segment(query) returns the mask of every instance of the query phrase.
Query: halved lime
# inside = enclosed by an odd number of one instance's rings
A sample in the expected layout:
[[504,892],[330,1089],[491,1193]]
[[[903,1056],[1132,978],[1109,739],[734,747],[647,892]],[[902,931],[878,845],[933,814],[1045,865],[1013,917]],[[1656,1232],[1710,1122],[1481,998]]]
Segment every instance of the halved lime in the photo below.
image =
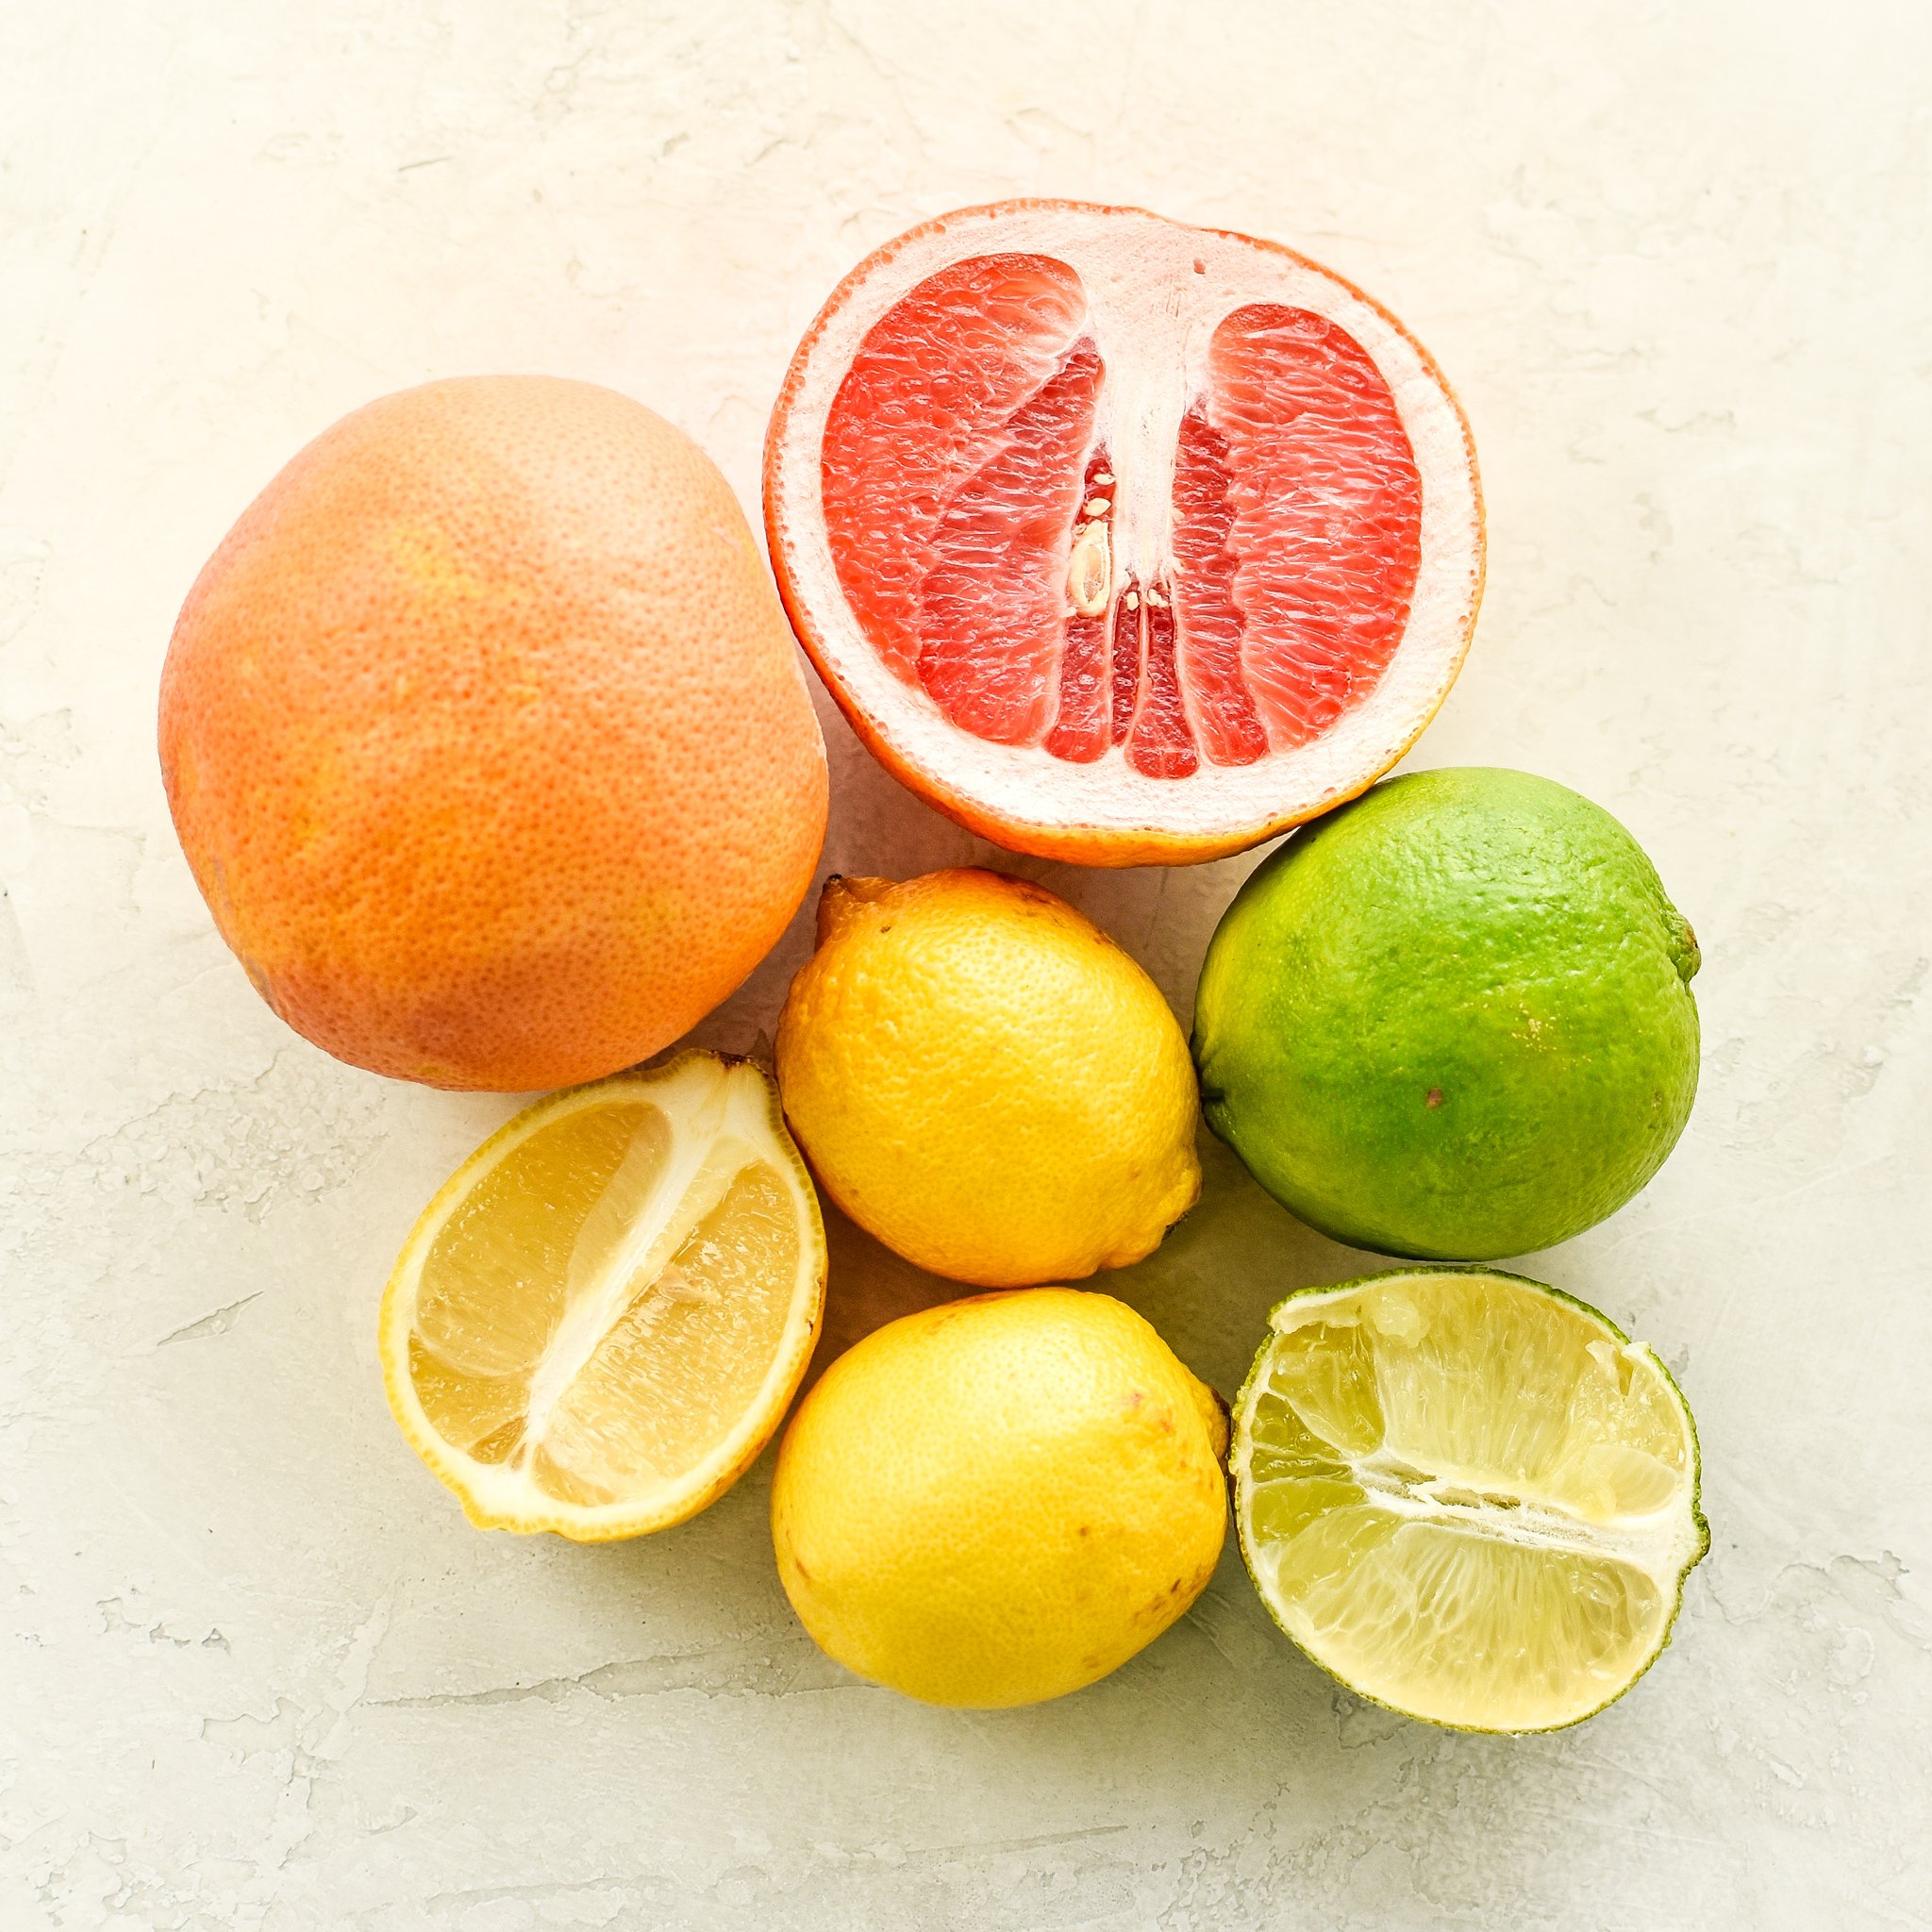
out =
[[1424,1721],[1471,1730],[1520,1732],[1557,1729],[1593,1714],[1623,1694],[1664,1648],[1689,1572],[1707,1550],[1694,1424],[1680,1391],[1659,1360],[1592,1308],[1547,1286],[1497,1272],[1414,1267],[1297,1293],[1281,1303],[1235,1406],[1230,1457],[1241,1546],[1258,1592],[1287,1635],[1357,1695]]

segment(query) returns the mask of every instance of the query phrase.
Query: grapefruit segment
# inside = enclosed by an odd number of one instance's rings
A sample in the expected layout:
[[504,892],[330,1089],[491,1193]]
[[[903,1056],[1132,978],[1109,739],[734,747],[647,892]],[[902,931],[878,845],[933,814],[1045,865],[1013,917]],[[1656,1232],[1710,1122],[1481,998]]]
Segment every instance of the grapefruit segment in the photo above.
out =
[[842,377],[824,432],[823,482],[825,523],[841,583],[885,660],[903,676],[915,675],[922,649],[918,612],[923,584],[936,558],[933,539],[963,484],[985,468],[1015,415],[1058,369],[1076,338],[1085,305],[1077,278],[1062,262],[1022,254],[957,261],[929,278],[877,322]]
[[1143,658],[1138,591],[1130,584],[1121,595],[1114,610],[1110,672],[1111,694],[1111,739],[1116,744],[1124,741],[1131,727],[1137,697],[1142,682]]
[[1241,849],[1357,793],[1403,754],[1454,681],[1474,623],[1484,561],[1479,491],[1466,424],[1433,363],[1391,318],[1333,275],[1274,244],[1081,203],[1018,202],[959,212],[915,230],[874,254],[837,291],[795,357],[767,441],[766,508],[774,562],[800,640],[859,734],[902,780],[974,830],[1014,849],[1103,864],[1200,859]]
[[1417,574],[1422,513],[1421,487],[1412,452],[1387,384],[1360,344],[1336,325],[1305,309],[1256,304],[1234,312],[1216,328],[1210,353],[1208,411],[1223,439],[1225,485],[1234,515],[1225,543],[1236,563],[1231,597],[1242,626],[1241,659],[1245,687],[1267,721],[1270,741],[1276,747],[1306,744],[1374,688],[1401,639]]
[[1073,526],[1080,508],[1081,465],[1102,369],[1091,340],[1076,343],[1047,381],[1012,414],[978,469],[959,482],[929,541],[931,562],[921,580],[912,617],[918,642],[918,680],[950,720],[979,738],[1012,743],[1037,743],[1054,721],[1060,664],[1070,616],[1066,587]]
[[1169,590],[1154,585],[1139,597],[1143,644],[1140,680],[1141,698],[1126,742],[1125,755],[1128,765],[1147,777],[1175,779],[1192,775],[1200,764],[1180,686],[1176,651],[1174,614]]
[[1209,758],[1220,764],[1249,764],[1266,755],[1270,747],[1241,665],[1246,620],[1234,590],[1241,560],[1234,542],[1236,509],[1231,498],[1229,444],[1198,406],[1184,417],[1176,458],[1174,491],[1174,543],[1184,650],[1183,674],[1194,697]]

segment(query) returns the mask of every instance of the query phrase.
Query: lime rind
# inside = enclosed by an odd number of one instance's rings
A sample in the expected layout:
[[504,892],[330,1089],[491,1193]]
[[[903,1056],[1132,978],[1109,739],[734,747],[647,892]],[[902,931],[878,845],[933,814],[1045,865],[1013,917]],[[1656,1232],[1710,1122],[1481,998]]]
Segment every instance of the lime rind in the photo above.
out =
[[1701,1033],[1690,982],[1700,962],[1694,935],[1625,826],[1570,789],[1524,772],[1450,767],[1396,776],[1289,840],[1248,876],[1219,922],[1200,969],[1191,1045],[1203,1088],[1205,1120],[1267,1191],[1306,1224],[1340,1241],[1396,1257],[1452,1263],[1499,1261],[1559,1245],[1616,1211],[1649,1183],[1680,1138],[1694,1107]]
[[[1676,1380],[1652,1348],[1634,1342],[1624,1330],[1591,1304],[1548,1284],[1485,1266],[1436,1265],[1422,1263],[1297,1290],[1271,1309],[1269,1335],[1259,1347],[1231,1407],[1229,1458],[1238,1541],[1251,1580],[1272,1618],[1291,1642],[1353,1695],[1401,1716],[1449,1729],[1501,1735],[1540,1734],[1567,1729],[1596,1715],[1625,1694],[1667,1648],[1680,1612],[1688,1576],[1708,1552],[1711,1533],[1701,1507],[1701,1445],[1692,1413]],[[1252,1424],[1256,1405],[1266,1384],[1282,1338],[1301,1324],[1285,1316],[1311,1314],[1323,1302],[1340,1302],[1379,1285],[1446,1277],[1507,1284],[1563,1305],[1595,1325],[1627,1358],[1643,1363],[1668,1395],[1682,1425],[1686,1459],[1676,1557],[1669,1574],[1653,1578],[1669,1589],[1669,1599],[1653,1641],[1624,1673],[1613,1691],[1585,1708],[1564,1711],[1546,1723],[1490,1724],[1465,1721],[1413,1707],[1358,1679],[1295,1630],[1267,1579],[1253,1524]]]

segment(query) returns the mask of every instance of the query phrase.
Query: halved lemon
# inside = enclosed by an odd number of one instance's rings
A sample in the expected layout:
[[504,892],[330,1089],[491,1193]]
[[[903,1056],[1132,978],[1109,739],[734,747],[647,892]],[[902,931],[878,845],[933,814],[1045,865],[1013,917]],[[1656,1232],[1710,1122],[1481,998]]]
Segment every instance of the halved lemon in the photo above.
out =
[[1416,1268],[1299,1292],[1281,1303],[1235,1406],[1231,1457],[1241,1546],[1258,1591],[1286,1634],[1355,1693],[1412,1717],[1462,1729],[1520,1732],[1557,1729],[1595,1713],[1626,1690],[1664,1648],[1689,1572],[1707,1550],[1694,1425],[1681,1392],[1664,1366],[1595,1310],[1544,1285],[1494,1272]]
[[826,1263],[821,1212],[802,1161],[783,1124],[773,1082],[754,1064],[690,1051],[663,1066],[557,1093],[525,1109],[475,1152],[438,1193],[406,1241],[382,1300],[379,1343],[389,1403],[407,1439],[477,1525],[599,1541],[633,1536],[683,1521],[717,1498],[755,1458],[782,1418],[808,1363],[820,1319]]

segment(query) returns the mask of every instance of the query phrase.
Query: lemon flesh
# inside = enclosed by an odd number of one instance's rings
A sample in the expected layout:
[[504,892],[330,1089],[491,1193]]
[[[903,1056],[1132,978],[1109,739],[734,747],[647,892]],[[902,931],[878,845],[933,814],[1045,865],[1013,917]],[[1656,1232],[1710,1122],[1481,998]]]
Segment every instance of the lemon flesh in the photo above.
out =
[[1235,1407],[1231,1457],[1241,1546],[1257,1588],[1286,1634],[1352,1690],[1406,1714],[1448,1726],[1492,1731],[1553,1730],[1594,1713],[1624,1691],[1664,1647],[1687,1575],[1708,1546],[1698,1501],[1698,1445],[1688,1406],[1663,1365],[1595,1311],[1542,1285],[1492,1272],[1405,1270],[1291,1296],[1281,1304]]
[[521,1113],[471,1158],[433,1201],[408,1240],[384,1297],[379,1339],[390,1404],[407,1438],[480,1526],[549,1531],[591,1541],[637,1534],[685,1519],[726,1489],[772,1434],[803,1374],[820,1315],[826,1261],[817,1203],[766,1076],[750,1064],[693,1051],[651,1073],[624,1075],[552,1096]]

